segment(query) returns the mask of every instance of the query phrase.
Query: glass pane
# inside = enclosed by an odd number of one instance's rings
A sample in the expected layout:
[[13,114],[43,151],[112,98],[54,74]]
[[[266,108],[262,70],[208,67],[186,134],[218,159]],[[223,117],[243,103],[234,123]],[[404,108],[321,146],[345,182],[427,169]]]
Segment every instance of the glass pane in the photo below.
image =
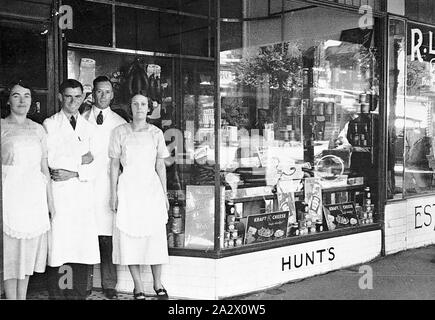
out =
[[387,199],[402,198],[403,188],[403,182],[404,161],[403,157],[404,149],[405,117],[405,90],[406,86],[405,82],[406,76],[405,68],[406,60],[406,35],[405,22],[395,20],[391,20],[389,24],[389,62],[388,107],[388,134],[387,167]]
[[182,12],[195,14],[207,16],[209,15],[209,9],[211,9],[212,16],[214,16],[214,1],[216,0],[124,0],[115,2],[122,3],[126,3],[130,4],[147,6],[156,8],[181,11]]
[[433,49],[430,45],[434,39],[429,39],[435,31],[435,29],[408,23],[407,78],[406,105],[406,114],[405,123],[406,127],[405,138],[405,185],[407,194],[417,194],[434,190],[434,171],[435,163],[433,154],[434,146],[433,136],[434,132],[435,94],[434,66],[435,56]]
[[[285,14],[284,26],[278,18],[245,21],[239,33],[223,29],[222,37],[225,49],[220,52],[221,133],[220,158],[221,175],[226,187],[226,229],[222,235],[224,248],[240,245],[240,240],[246,244],[272,240],[294,235],[312,233],[375,222],[378,184],[379,106],[379,65],[377,24],[374,30],[362,30],[358,27],[359,15],[308,5],[304,2],[291,1],[299,10]],[[251,16],[265,16],[265,2],[247,2],[246,12]],[[322,211],[323,207],[329,210],[325,220]],[[333,17],[334,25],[322,17]],[[239,47],[242,37],[246,47]]]
[[220,12],[221,18],[242,18],[243,8],[243,1],[241,0],[220,0]]
[[104,46],[112,46],[112,6],[105,4],[95,3],[79,0],[65,0],[62,4],[70,5],[73,10],[73,30],[66,30],[66,38],[68,42]]
[[213,24],[206,19],[193,18],[185,16],[141,10],[132,8],[118,7],[116,15],[116,31],[117,47],[138,50],[142,50],[156,52],[202,56],[208,56],[214,51],[212,47],[212,37],[215,33],[209,32],[209,27]]
[[34,27],[24,28],[21,26],[8,26],[4,23],[0,23],[0,86],[7,86],[11,81],[20,79],[25,81],[34,88],[46,89],[47,85],[46,57],[47,47],[47,36],[44,32],[43,28]]

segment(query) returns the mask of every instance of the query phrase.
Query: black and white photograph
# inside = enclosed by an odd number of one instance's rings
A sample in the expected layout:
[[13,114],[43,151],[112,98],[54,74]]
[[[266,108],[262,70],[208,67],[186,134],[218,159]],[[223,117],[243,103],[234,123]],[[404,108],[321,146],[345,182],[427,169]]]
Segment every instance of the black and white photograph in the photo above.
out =
[[0,300],[145,300],[144,305],[159,305],[162,316],[201,318],[246,316],[252,319],[270,316],[286,306],[268,303],[286,300],[435,300],[435,0],[0,0],[0,89],[1,131]]

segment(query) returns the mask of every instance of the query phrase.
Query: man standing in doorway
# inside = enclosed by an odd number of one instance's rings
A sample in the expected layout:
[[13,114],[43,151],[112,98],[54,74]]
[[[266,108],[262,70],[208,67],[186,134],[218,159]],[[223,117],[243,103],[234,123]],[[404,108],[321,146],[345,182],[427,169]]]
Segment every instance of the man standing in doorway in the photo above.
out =
[[48,269],[47,267],[48,287],[50,299],[65,299],[82,300],[86,299],[87,280],[91,266],[100,262],[97,227],[95,212],[95,196],[93,180],[95,176],[95,163],[94,159],[95,149],[94,137],[96,128],[82,117],[78,111],[83,99],[83,88],[80,82],[69,78],[60,85],[59,96],[61,107],[60,111],[44,121],[43,125],[47,132],[48,162],[52,180],[53,195],[56,214],[51,217],[52,227],[49,234]]
[[95,155],[96,177],[94,181],[95,192],[94,197],[96,204],[96,212],[98,228],[101,264],[100,265],[102,289],[106,297],[110,299],[117,299],[116,287],[117,283],[117,272],[116,267],[112,262],[112,245],[113,213],[110,208],[109,204],[110,200],[110,159],[108,155],[108,150],[110,138],[112,130],[118,126],[126,123],[126,121],[110,109],[110,104],[114,96],[112,83],[106,76],[99,76],[93,82],[93,98],[94,104],[91,109],[83,113],[83,117],[97,127],[95,138],[97,149]]

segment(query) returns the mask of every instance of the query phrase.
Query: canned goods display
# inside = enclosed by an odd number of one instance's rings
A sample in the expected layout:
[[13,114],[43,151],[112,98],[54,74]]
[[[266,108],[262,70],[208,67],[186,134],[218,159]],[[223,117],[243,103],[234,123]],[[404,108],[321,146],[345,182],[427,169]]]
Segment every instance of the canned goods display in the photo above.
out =
[[234,230],[232,230],[231,234],[231,238],[234,239],[236,239],[238,236],[238,230],[236,229]]

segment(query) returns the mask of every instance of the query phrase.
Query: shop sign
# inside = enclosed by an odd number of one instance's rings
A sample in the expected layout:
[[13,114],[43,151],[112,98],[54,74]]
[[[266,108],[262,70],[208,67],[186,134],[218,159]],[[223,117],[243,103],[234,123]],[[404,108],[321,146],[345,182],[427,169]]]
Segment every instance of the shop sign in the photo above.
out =
[[431,67],[435,59],[435,29],[424,26],[413,24],[408,24],[408,54],[412,63],[412,61],[427,62],[431,62]]
[[248,243],[261,242],[279,239],[284,238],[287,236],[288,211],[284,212],[275,212],[266,214],[258,215],[251,215],[247,217],[246,229],[245,236],[245,243],[248,244]]
[[413,211],[414,221],[413,226],[415,230],[421,229],[426,230],[435,231],[435,204],[424,202],[426,203],[417,203],[413,204]]
[[331,246],[326,248],[320,248],[316,250],[312,250],[298,253],[291,255],[287,257],[282,257],[282,271],[289,270],[297,269],[303,267],[308,267],[308,266],[320,264],[324,262],[330,262],[334,260],[336,256],[335,251],[335,247]]
[[407,221],[406,246],[409,248],[418,247],[435,243],[435,197],[424,197],[426,198],[411,199],[407,201]]

